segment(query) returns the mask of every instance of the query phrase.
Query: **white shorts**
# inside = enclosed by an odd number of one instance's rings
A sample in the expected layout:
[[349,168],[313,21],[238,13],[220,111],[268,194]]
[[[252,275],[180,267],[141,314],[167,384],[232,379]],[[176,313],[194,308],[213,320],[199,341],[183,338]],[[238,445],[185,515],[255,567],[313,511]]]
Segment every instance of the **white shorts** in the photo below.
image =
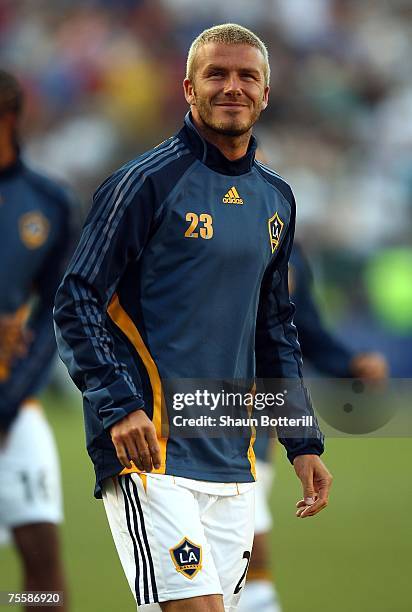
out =
[[226,612],[236,610],[245,580],[253,541],[254,483],[211,483],[164,475],[134,473],[105,480],[103,488],[103,501],[116,547],[129,584],[139,607],[147,611],[161,610],[157,602],[182,599],[211,594],[222,594]]
[[13,423],[7,436],[0,446],[0,527],[11,528],[34,523],[44,522],[59,523],[62,519],[62,506],[59,462],[54,440],[50,427],[38,404],[33,401],[24,405]]
[[256,460],[256,473],[257,479],[255,491],[255,533],[256,535],[269,532],[272,526],[272,517],[269,505],[269,498],[274,477],[274,467],[273,463]]

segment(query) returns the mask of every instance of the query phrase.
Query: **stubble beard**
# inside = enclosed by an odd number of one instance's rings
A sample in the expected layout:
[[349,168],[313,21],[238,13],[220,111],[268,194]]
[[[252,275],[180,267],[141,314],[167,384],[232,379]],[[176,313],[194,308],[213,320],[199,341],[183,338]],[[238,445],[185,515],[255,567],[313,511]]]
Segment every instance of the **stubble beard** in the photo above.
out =
[[204,125],[210,130],[216,133],[232,137],[236,137],[241,136],[249,132],[258,119],[261,113],[261,107],[255,107],[248,121],[241,121],[234,117],[230,120],[224,121],[218,121],[213,118],[213,111],[210,102],[204,100],[196,96],[196,107],[199,115]]

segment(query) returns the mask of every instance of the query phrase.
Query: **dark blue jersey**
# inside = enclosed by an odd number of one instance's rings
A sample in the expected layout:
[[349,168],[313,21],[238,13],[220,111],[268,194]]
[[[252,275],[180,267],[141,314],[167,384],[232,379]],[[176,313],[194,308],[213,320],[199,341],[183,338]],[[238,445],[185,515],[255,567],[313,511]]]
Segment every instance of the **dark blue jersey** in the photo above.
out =
[[56,350],[56,345],[53,330],[52,312],[55,293],[66,265],[71,235],[71,200],[65,190],[50,180],[31,170],[20,160],[0,173],[0,316],[15,320],[17,325],[26,325],[32,339],[25,356],[14,356],[12,344],[6,351],[4,347],[8,340],[4,329],[0,341],[0,428],[7,429],[24,399],[37,393],[45,382],[45,375]]
[[[309,361],[319,372],[334,377],[351,377],[350,363],[355,354],[345,346],[326,328],[313,295],[313,275],[309,264],[299,244],[294,243],[289,261],[289,288],[292,300],[295,305],[296,311],[294,317],[294,321],[297,328],[299,341],[304,359]],[[270,439],[261,432],[257,437],[254,447],[256,457],[263,461],[271,461],[271,446]]]
[[[292,319],[293,309],[289,301],[287,271],[295,224],[295,203],[289,186],[272,171],[254,160],[256,143],[253,138],[244,158],[231,162],[198,134],[188,114],[179,134],[128,164],[106,180],[98,190],[79,245],[57,294],[55,313],[59,351],[73,379],[83,393],[88,451],[96,467],[97,481],[121,471],[108,431],[112,425],[136,409],[144,409],[154,422],[162,449],[162,465],[157,472],[210,481],[253,481],[253,453],[250,440],[238,437],[185,439],[177,436],[162,436],[162,381],[173,379],[253,379],[255,374],[277,378],[301,378],[301,356]],[[314,439],[285,439],[290,460],[303,452],[321,454],[323,447],[320,431]],[[304,415],[312,411],[302,384],[301,402]]]

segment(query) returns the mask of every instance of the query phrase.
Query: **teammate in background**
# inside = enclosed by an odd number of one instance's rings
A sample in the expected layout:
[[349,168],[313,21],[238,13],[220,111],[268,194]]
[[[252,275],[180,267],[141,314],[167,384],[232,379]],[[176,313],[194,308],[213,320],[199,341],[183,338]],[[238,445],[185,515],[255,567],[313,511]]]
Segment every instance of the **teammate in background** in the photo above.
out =
[[[253,535],[254,456],[250,437],[208,437],[206,429],[192,430],[191,438],[183,438],[174,428],[167,437],[161,418],[167,416],[172,427],[172,406],[161,413],[166,384],[184,378],[253,381],[255,375],[296,380],[296,402],[302,416],[313,412],[301,380],[301,360],[288,293],[287,272],[294,231],[295,205],[290,187],[276,174],[255,160],[256,141],[250,132],[269,99],[269,66],[266,47],[251,31],[231,23],[205,30],[193,43],[189,52],[184,90],[191,110],[180,133],[117,171],[98,190],[78,248],[57,294],[55,316],[60,353],[77,385],[83,391],[88,448],[97,473],[96,496],[102,496],[119,555],[139,608],[150,609],[157,601],[165,611],[216,612],[236,610],[250,557]],[[326,506],[331,478],[319,457],[323,450],[323,437],[317,426],[310,432],[297,439],[279,435],[304,489],[298,506],[301,516],[312,516]]]
[[[309,362],[320,372],[334,378],[359,378],[379,381],[388,377],[388,368],[385,358],[378,353],[355,353],[336,338],[325,326],[314,298],[312,289],[313,277],[309,264],[299,244],[295,242],[291,254],[289,265],[289,289],[292,301],[296,308],[294,319],[305,363]],[[272,525],[272,520],[268,502],[274,473],[273,461],[274,439],[267,436],[258,435],[254,447],[257,462],[256,469],[258,477],[256,488],[255,505],[255,537],[247,581],[239,608],[239,612],[246,612],[253,609],[257,612],[280,612],[281,608],[275,586],[272,579],[270,564],[270,532]]]
[[[18,132],[23,103],[23,92],[15,77],[0,70],[0,363],[0,527],[11,532],[21,559],[24,577],[24,590],[39,591],[66,591],[57,524],[62,520],[62,507],[58,458],[53,437],[40,406],[35,397],[45,384],[48,370],[56,351],[52,320],[52,311],[55,292],[62,276],[70,241],[71,203],[65,191],[50,180],[30,170],[20,158]],[[65,605],[46,608],[61,611],[67,609]]]
[[304,356],[318,371],[331,377],[342,378],[362,378],[370,380],[382,380],[388,376],[388,366],[384,357],[378,353],[364,352],[356,353],[339,340],[325,327],[318,307],[313,296],[313,275],[308,261],[299,244],[295,243],[291,255],[289,269],[289,290],[296,308],[294,319],[298,332],[299,342]]

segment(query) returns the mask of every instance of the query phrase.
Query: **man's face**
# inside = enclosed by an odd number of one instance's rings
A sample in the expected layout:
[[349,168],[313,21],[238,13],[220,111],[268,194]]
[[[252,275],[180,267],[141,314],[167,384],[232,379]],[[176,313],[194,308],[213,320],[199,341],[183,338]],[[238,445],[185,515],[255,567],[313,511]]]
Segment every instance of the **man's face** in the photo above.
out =
[[193,117],[213,131],[230,136],[239,136],[249,131],[259,117],[262,110],[266,108],[268,100],[269,87],[265,85],[264,68],[265,62],[262,54],[257,48],[244,44],[231,45],[220,43],[207,43],[199,49],[195,59],[193,83],[185,78],[184,85],[186,99],[191,106]]

